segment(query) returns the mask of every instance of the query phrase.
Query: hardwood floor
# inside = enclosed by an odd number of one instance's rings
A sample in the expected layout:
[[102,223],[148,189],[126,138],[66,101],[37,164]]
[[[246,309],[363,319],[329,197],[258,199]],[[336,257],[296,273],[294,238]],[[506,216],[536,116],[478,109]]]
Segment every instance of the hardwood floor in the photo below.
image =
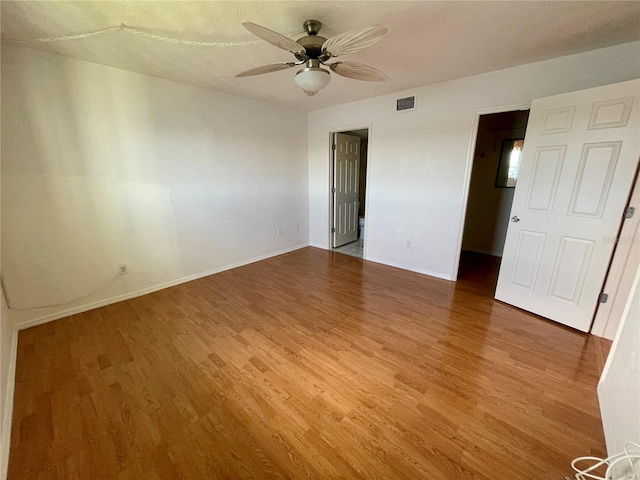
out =
[[570,472],[570,460],[577,456],[606,454],[595,389],[598,376],[593,338],[492,300],[471,269],[456,284],[315,248],[305,249],[20,332],[19,340],[9,479],[305,479],[561,479]]

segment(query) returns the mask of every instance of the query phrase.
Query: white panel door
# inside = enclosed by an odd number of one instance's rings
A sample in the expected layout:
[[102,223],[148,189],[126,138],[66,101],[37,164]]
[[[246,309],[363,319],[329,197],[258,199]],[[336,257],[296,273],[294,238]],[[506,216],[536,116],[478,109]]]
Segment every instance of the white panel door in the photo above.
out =
[[334,161],[334,214],[333,247],[338,247],[347,243],[357,240],[358,234],[359,181],[360,153],[360,137],[339,133],[334,137]]
[[626,82],[540,99],[533,102],[526,133],[524,147],[498,281],[495,298],[518,307],[583,331],[588,331],[595,311],[640,156],[640,134],[639,111],[640,80]]

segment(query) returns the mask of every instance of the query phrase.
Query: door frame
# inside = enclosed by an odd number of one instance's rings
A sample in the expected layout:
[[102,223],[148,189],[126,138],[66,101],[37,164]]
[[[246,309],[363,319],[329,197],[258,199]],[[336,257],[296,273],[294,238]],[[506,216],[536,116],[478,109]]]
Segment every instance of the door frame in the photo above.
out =
[[459,222],[459,233],[457,247],[456,249],[457,253],[453,272],[451,277],[453,281],[458,281],[460,259],[462,252],[462,246],[469,194],[471,177],[478,134],[480,116],[485,115],[515,111],[531,110],[531,102],[523,103],[484,108],[475,110],[471,137],[469,142],[464,182],[461,215]]
[[[637,250],[633,249],[635,242],[639,241],[640,229],[640,211],[637,211],[631,219],[623,219],[616,238],[616,244],[603,283],[601,293],[608,293],[609,300],[606,305],[602,303],[598,303],[589,333],[601,337],[613,340],[620,325],[620,321],[628,298],[624,294],[632,285],[636,272],[634,268],[630,267],[633,263],[633,258],[637,256]],[[632,207],[640,210],[640,161],[635,174],[632,187],[625,208]],[[631,256],[632,262],[628,261]]]
[[[328,226],[327,230],[328,246],[328,250],[333,251],[333,235],[332,230],[334,223],[334,205],[332,189],[335,181],[334,174],[334,166],[333,151],[332,147],[334,134],[345,133],[350,131],[366,129],[368,131],[367,140],[367,166],[365,184],[368,190],[370,185],[371,145],[371,141],[372,123],[366,124],[360,123],[331,129],[328,133],[328,152],[329,174],[327,193],[328,195]],[[366,259],[369,224],[365,221],[365,228],[363,246],[363,259]],[[365,212],[369,211],[369,195],[365,195]]]

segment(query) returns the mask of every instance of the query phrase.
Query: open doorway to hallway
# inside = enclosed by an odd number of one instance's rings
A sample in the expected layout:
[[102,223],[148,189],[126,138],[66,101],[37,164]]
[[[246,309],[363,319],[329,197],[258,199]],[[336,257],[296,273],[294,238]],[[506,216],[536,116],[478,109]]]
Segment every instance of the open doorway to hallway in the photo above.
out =
[[332,134],[332,182],[331,195],[332,199],[331,218],[331,245],[333,251],[357,257],[363,258],[366,214],[365,208],[366,202],[366,190],[367,156],[369,133],[368,129],[356,129]]
[[490,296],[494,294],[509,221],[512,202],[518,173],[519,161],[529,115],[529,109],[509,112],[480,115],[469,188],[458,277],[459,281],[472,281],[483,286],[481,293]]

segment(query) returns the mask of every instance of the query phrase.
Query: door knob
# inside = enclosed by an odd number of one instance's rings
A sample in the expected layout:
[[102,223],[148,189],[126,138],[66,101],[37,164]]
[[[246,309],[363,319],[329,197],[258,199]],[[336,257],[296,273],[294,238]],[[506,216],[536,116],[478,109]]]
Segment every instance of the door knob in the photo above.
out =
[[520,221],[520,217],[516,215],[515,217],[514,215],[511,219],[512,222],[518,222]]

